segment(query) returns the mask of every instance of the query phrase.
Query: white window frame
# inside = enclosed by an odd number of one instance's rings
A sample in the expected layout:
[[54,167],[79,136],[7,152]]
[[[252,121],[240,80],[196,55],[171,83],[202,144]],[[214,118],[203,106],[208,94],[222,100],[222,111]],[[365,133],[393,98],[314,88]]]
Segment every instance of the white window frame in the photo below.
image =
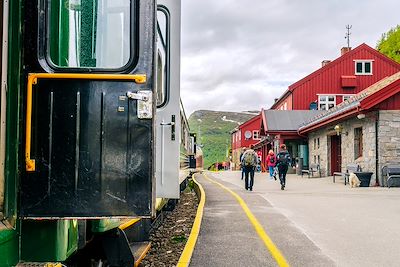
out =
[[[373,75],[373,64],[374,60],[354,60],[355,64],[354,66],[355,68],[355,75]],[[365,63],[370,63],[370,72],[368,73],[365,72]],[[358,63],[362,63],[362,70],[361,72],[357,72],[357,65]]]
[[[353,94],[349,95],[343,95],[342,98],[342,102],[347,101],[345,100],[351,99],[349,98],[356,96]],[[346,98],[348,99],[345,99]]]
[[284,110],[287,110],[287,102],[285,102],[284,105]]
[[[329,107],[328,109],[329,104],[333,104],[333,107],[337,106],[336,105],[336,95],[318,95],[318,110],[329,110]],[[326,106],[326,108],[325,109],[321,109],[321,104],[325,104]],[[322,96],[323,97],[325,97],[328,99],[325,101],[321,101]],[[328,100],[329,97],[333,97],[333,100]]]
[[253,130],[253,140],[260,140],[261,139],[260,136],[260,131],[256,130]]

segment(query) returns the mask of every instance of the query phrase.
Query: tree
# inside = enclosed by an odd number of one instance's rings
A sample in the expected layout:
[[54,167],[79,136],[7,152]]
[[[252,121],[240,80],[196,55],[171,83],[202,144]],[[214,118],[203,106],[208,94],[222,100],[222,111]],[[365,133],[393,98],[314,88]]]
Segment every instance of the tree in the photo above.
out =
[[400,25],[397,25],[397,26],[391,29],[386,33],[382,34],[382,38],[378,41],[376,49],[390,58],[400,63]]

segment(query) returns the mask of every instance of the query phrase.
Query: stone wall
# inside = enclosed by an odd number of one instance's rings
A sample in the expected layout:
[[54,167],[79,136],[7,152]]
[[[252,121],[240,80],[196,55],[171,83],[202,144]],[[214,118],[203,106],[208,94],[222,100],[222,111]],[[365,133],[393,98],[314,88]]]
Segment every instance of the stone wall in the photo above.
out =
[[[329,128],[324,128],[326,129],[321,129],[313,132],[309,134],[308,146],[309,148],[309,164],[320,164],[321,172],[321,176],[327,176],[328,170],[329,169],[328,162],[328,155],[330,155],[330,138],[328,138],[328,134]],[[329,144],[328,142],[329,139]]]
[[[400,111],[396,110],[391,111],[380,111],[379,116],[379,128],[378,132],[379,138],[378,146],[379,158],[379,170],[381,170],[384,165],[391,164],[400,164]],[[381,183],[382,181],[381,172],[379,176]],[[384,185],[386,185],[386,182],[384,178]]]
[[[375,180],[375,141],[375,118],[366,118],[362,120],[356,118],[352,118],[338,124],[342,126],[341,141],[341,154],[342,158],[341,163],[341,171],[345,173],[347,164],[355,163],[359,164],[363,171],[372,171],[374,174],[371,180]],[[309,156],[310,163],[319,163],[321,168],[321,172],[323,176],[329,176],[331,172],[331,136],[337,134],[334,129],[335,124],[330,126],[320,129],[309,134]],[[355,160],[354,155],[354,129],[362,126],[363,138],[363,155]]]
[[[400,164],[400,111],[395,110],[391,111],[379,111],[378,134],[378,172],[376,169],[376,140],[375,127],[376,113],[372,113],[366,114],[365,118],[359,119],[356,117],[348,119],[339,123],[342,126],[341,139],[342,173],[346,171],[346,166],[352,163],[356,163],[360,165],[363,171],[369,172],[373,172],[371,179],[371,184],[375,184],[376,174],[382,186],[381,170],[384,165],[391,164]],[[324,177],[331,174],[331,136],[336,134],[334,128],[335,124],[330,126],[320,129],[309,134],[309,159],[310,163],[319,163],[321,167],[321,172]],[[363,153],[361,157],[355,158],[355,154],[354,137],[355,129],[360,127],[362,128],[363,138]]]

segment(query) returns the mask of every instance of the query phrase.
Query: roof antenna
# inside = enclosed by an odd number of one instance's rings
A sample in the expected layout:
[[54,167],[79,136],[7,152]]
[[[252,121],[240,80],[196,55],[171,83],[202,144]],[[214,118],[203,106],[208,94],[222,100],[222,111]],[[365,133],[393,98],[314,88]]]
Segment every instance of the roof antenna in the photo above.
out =
[[350,49],[350,34],[351,36],[350,30],[352,27],[352,25],[346,25],[347,32],[346,33],[345,39],[347,39],[347,48]]

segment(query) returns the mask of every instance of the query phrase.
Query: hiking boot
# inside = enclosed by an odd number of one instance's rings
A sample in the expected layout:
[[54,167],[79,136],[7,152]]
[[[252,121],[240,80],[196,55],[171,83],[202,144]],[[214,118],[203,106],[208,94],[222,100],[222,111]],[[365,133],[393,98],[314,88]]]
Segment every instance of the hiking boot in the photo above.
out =
[[283,185],[281,185],[281,190],[284,190],[285,186]]

